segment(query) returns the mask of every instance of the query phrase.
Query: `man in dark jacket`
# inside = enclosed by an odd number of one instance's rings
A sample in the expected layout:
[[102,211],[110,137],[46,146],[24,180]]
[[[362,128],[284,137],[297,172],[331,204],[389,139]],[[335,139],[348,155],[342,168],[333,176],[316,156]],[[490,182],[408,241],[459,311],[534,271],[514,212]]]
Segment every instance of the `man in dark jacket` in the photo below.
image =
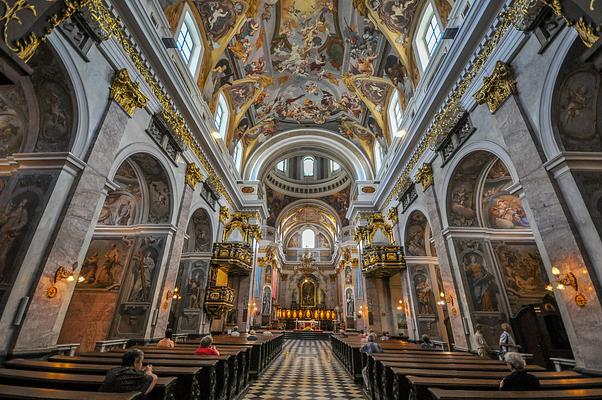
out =
[[122,360],[122,366],[111,369],[107,374],[103,383],[100,389],[101,392],[112,392],[116,393],[135,392],[140,392],[145,395],[151,392],[157,382],[158,378],[152,371],[152,365],[143,366],[144,353],[138,349],[132,349],[123,354]]

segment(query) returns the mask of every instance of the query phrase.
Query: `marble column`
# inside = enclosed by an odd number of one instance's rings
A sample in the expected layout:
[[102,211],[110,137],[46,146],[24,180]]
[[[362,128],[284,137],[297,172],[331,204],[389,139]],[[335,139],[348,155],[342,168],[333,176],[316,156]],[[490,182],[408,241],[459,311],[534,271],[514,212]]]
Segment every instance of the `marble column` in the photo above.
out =
[[167,295],[169,290],[173,292],[176,285],[184,241],[186,232],[190,218],[190,211],[194,189],[187,183],[184,188],[177,225],[177,229],[172,243],[170,256],[169,256],[161,291],[156,306],[158,311],[156,323],[152,332],[152,337],[163,337],[169,321],[169,315],[172,301],[172,297]]
[[570,217],[568,206],[561,201],[560,193],[555,182],[542,165],[544,161],[528,126],[517,98],[512,95],[492,116],[493,126],[504,139],[509,154],[517,173],[522,190],[521,197],[548,275],[552,282],[556,280],[551,271],[553,267],[557,267],[563,276],[569,272],[574,274],[577,278],[580,293],[585,297],[587,303],[583,308],[578,305],[575,297],[577,293],[573,288],[567,286],[565,290],[555,290],[556,299],[570,340],[577,368],[602,372],[602,358],[599,351],[600,343],[599,331],[602,327],[602,306],[592,276],[595,276],[592,267],[582,251],[577,231]]
[[[462,315],[468,308],[466,303],[460,303],[466,298],[463,296],[459,296],[456,287],[449,257],[449,253],[444,239],[442,233],[442,223],[435,190],[435,186],[431,185],[420,195],[427,209],[429,221],[438,261],[443,285],[443,290],[448,300],[453,299],[453,304],[450,302],[447,304],[450,322],[454,338],[454,345],[458,348],[464,350],[468,350],[468,344],[462,320]],[[436,293],[435,294],[438,301],[438,297]]]
[[[237,318],[237,324],[242,331],[249,331],[254,315],[247,315],[245,320],[245,310],[249,310],[248,304],[249,304],[251,285],[251,275],[238,275],[238,289],[236,295],[236,308],[238,309]],[[261,298],[257,304],[257,309],[261,311]],[[256,323],[261,323],[261,315],[256,318]],[[250,313],[255,312],[251,308]]]
[[388,278],[370,277],[365,278],[366,286],[366,295],[368,311],[368,317],[372,314],[372,323],[368,320],[369,327],[377,332],[388,331],[393,331],[391,309],[391,302]]
[[47,292],[53,281],[55,273],[59,266],[64,266],[68,269],[77,262],[76,273],[78,273],[88,248],[106,195],[105,186],[110,169],[113,164],[120,142],[124,134],[129,117],[128,113],[116,102],[111,100],[106,110],[96,139],[93,145],[86,165],[81,174],[62,220],[58,226],[56,235],[48,254],[41,277],[38,282],[13,350],[16,353],[27,350],[45,350],[56,344],[73,292],[75,284],[63,280],[55,284],[58,290],[55,298],[48,297]]

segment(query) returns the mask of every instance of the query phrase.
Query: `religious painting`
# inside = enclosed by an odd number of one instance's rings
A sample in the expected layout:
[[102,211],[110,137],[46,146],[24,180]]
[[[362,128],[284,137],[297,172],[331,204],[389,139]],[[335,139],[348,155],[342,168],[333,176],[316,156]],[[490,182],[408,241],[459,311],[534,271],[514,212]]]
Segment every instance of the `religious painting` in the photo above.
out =
[[331,247],[328,239],[323,233],[319,233],[318,236],[318,247],[321,248],[325,248],[329,249]]
[[424,214],[419,211],[414,211],[409,216],[406,230],[405,249],[404,249],[407,256],[427,256],[426,247],[426,231],[428,222]]
[[599,171],[573,171],[572,173],[591,217],[594,225],[600,236],[602,237],[602,179]]
[[130,225],[139,221],[142,202],[141,185],[140,178],[135,171],[130,162],[126,160],[119,168],[113,180],[119,187],[110,193],[105,200],[97,223],[101,225]]
[[245,7],[243,1],[219,0],[205,1],[193,0],[198,9],[203,20],[203,24],[207,37],[211,42],[216,43],[221,39],[227,36],[230,31],[235,27],[237,19],[244,11]]
[[127,302],[150,302],[154,279],[160,267],[161,256],[165,240],[161,237],[145,237],[141,242],[139,248],[134,253],[131,259],[129,267],[132,281]]
[[364,74],[367,75],[374,75],[375,69],[375,63],[378,57],[383,39],[382,34],[368,18],[360,17],[353,21],[348,22],[345,19],[345,27],[344,31],[347,43],[349,44],[350,50],[349,72],[354,75]]
[[502,161],[498,159],[492,165],[486,177],[483,188],[483,199],[482,197],[484,219],[488,227],[500,229],[517,229],[529,227],[529,222],[527,218],[520,199],[517,195],[509,194],[508,189],[513,183],[509,173]]
[[217,62],[215,66],[210,70],[206,85],[206,89],[204,93],[206,94],[207,98],[211,99],[223,86],[231,84],[235,78],[235,74],[231,62],[227,58],[223,58]]
[[244,108],[242,107],[254,96],[256,89],[255,82],[250,81],[246,81],[227,86],[224,90],[225,93],[227,93],[230,101],[230,105],[236,115],[238,113]]
[[208,261],[198,261],[192,266],[184,283],[184,288],[182,288],[182,292],[184,292],[184,307],[190,309],[201,309],[203,304],[203,297],[205,290],[208,271]]
[[263,268],[257,265],[255,266],[254,285],[254,298],[259,299],[261,294],[261,288],[262,276]]
[[168,179],[162,166],[154,157],[144,154],[137,154],[131,157],[136,163],[144,175],[145,182],[148,190],[149,197],[148,201],[149,205],[148,218],[148,222],[154,224],[168,223],[171,212],[171,196]]
[[76,290],[91,289],[100,289],[107,290],[116,289],[120,287],[123,274],[130,250],[132,246],[132,241],[120,239],[101,239],[95,238],[91,242],[83,262],[80,274],[84,279],[83,282],[77,283]]
[[0,90],[0,157],[4,158],[14,153],[19,152],[23,145],[29,128],[29,110],[24,92],[21,84],[3,86]]
[[344,279],[345,285],[349,285],[350,287],[353,283],[352,281],[353,277],[352,274],[352,270],[351,266],[347,265],[345,268],[344,273]]
[[540,254],[535,244],[526,244],[495,242],[493,247],[501,268],[504,277],[507,293],[513,313],[516,314],[524,305],[529,304],[538,303],[549,293],[545,288],[549,281],[547,278]]
[[347,288],[345,292],[345,301],[346,313],[347,317],[354,317],[355,311],[355,307],[353,293],[353,289],[351,288]]
[[271,289],[268,285],[264,289],[262,301],[262,306],[261,310],[262,315],[267,316],[271,315],[272,294]]
[[360,268],[355,268],[355,275],[356,275],[355,279],[356,285],[355,284],[356,290],[356,296],[358,300],[363,300],[364,298],[364,293],[363,276],[362,272]]
[[394,0],[370,0],[369,4],[377,13],[379,17],[389,30],[399,34],[399,38],[396,40],[400,43],[404,43],[410,41],[410,31],[413,25],[412,22],[421,2],[418,0],[408,0],[404,1]]
[[265,283],[267,284],[271,284],[272,282],[272,276],[273,272],[272,271],[272,267],[269,265],[268,264],[265,268]]
[[412,272],[412,280],[414,288],[417,306],[417,315],[431,315],[435,314],[435,298],[427,266],[414,266],[411,268]]
[[211,220],[209,215],[204,209],[197,209],[191,218],[188,229],[189,243],[188,247],[189,251],[200,252],[210,252],[212,243],[212,235]]
[[450,182],[448,192],[448,217],[450,226],[460,226],[465,227],[478,226],[477,210],[475,198],[476,186],[476,182],[485,165],[493,156],[489,153],[480,151],[470,155],[458,165]]
[[303,282],[301,286],[301,308],[310,307],[316,307],[316,286],[314,282],[308,280],[307,282]]
[[461,255],[461,268],[466,279],[466,284],[468,292],[474,311],[483,312],[499,312],[498,297],[500,291],[495,276],[493,275],[492,268],[486,261],[483,251],[483,243],[479,241],[464,240],[456,242]]
[[414,92],[414,88],[412,80],[408,73],[406,68],[400,61],[396,54],[392,51],[387,57],[384,68],[384,73],[391,81],[397,89],[400,96],[400,101],[402,109],[405,110],[409,101],[413,96]]
[[289,240],[287,248],[300,248],[300,234],[298,233],[294,233]]

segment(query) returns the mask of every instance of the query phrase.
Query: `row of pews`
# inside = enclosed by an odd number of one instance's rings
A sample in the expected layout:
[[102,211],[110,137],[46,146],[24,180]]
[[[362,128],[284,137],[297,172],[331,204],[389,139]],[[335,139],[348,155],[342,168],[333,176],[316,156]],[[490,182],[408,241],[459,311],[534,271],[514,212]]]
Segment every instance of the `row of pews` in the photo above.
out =
[[[270,337],[261,337],[256,341],[247,341],[245,337],[215,336],[214,343],[220,352],[220,356],[201,356],[193,354],[201,340],[191,340],[177,343],[174,349],[161,349],[153,345],[135,346],[145,352],[144,365],[153,364],[153,372],[160,378],[154,390],[146,397],[150,400],[232,400],[240,398],[252,380],[257,378],[282,350],[284,341],[284,335],[275,334]],[[45,360],[17,359],[6,361],[0,371],[0,399],[131,400],[141,398],[141,393],[125,393],[119,394],[98,392],[107,372],[114,367],[121,365],[121,359],[126,349],[118,348],[103,352],[98,351],[81,353],[77,356],[55,355]]]
[[528,372],[540,378],[541,390],[524,392],[498,391],[499,383],[510,371],[504,362],[498,360],[484,359],[469,353],[431,350],[422,350],[419,345],[397,340],[390,340],[378,343],[384,348],[384,353],[372,354],[359,353],[363,343],[361,337],[332,335],[331,340],[333,352],[357,382],[362,381],[362,368],[366,367],[365,373],[367,378],[364,387],[367,396],[374,400],[410,400],[495,399],[602,399],[602,377],[589,377],[574,371],[549,371],[536,365],[526,367]]

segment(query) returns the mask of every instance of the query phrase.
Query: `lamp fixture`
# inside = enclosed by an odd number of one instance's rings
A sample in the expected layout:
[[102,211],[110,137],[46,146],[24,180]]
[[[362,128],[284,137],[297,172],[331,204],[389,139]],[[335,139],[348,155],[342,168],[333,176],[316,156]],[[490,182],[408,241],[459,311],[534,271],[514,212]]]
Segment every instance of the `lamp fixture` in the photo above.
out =
[[553,283],[556,285],[556,289],[561,290],[565,290],[567,286],[573,288],[577,293],[574,299],[576,304],[580,307],[585,307],[587,304],[587,300],[583,294],[579,290],[578,281],[576,276],[571,272],[567,272],[563,277],[559,267],[553,266],[551,271],[556,281],[547,285],[545,289],[549,291],[553,291],[554,289]]
[[436,303],[441,306],[445,306],[446,304],[450,304],[453,308],[454,304],[453,296],[450,293],[450,295],[446,297],[445,293],[442,290],[439,294],[439,296],[440,300]]
[[51,286],[47,290],[47,298],[54,298],[58,293],[58,289],[56,285],[58,282],[64,279],[68,282],[74,282],[77,276],[77,282],[81,283],[85,280],[83,276],[78,276],[75,273],[76,267],[77,269],[78,261],[72,264],[70,272],[65,266],[60,265],[55,272],[54,277],[51,281]]
[[180,294],[179,290],[176,286],[173,291],[169,290],[167,291],[165,300],[168,301],[170,298],[174,300],[179,300],[182,298]]

